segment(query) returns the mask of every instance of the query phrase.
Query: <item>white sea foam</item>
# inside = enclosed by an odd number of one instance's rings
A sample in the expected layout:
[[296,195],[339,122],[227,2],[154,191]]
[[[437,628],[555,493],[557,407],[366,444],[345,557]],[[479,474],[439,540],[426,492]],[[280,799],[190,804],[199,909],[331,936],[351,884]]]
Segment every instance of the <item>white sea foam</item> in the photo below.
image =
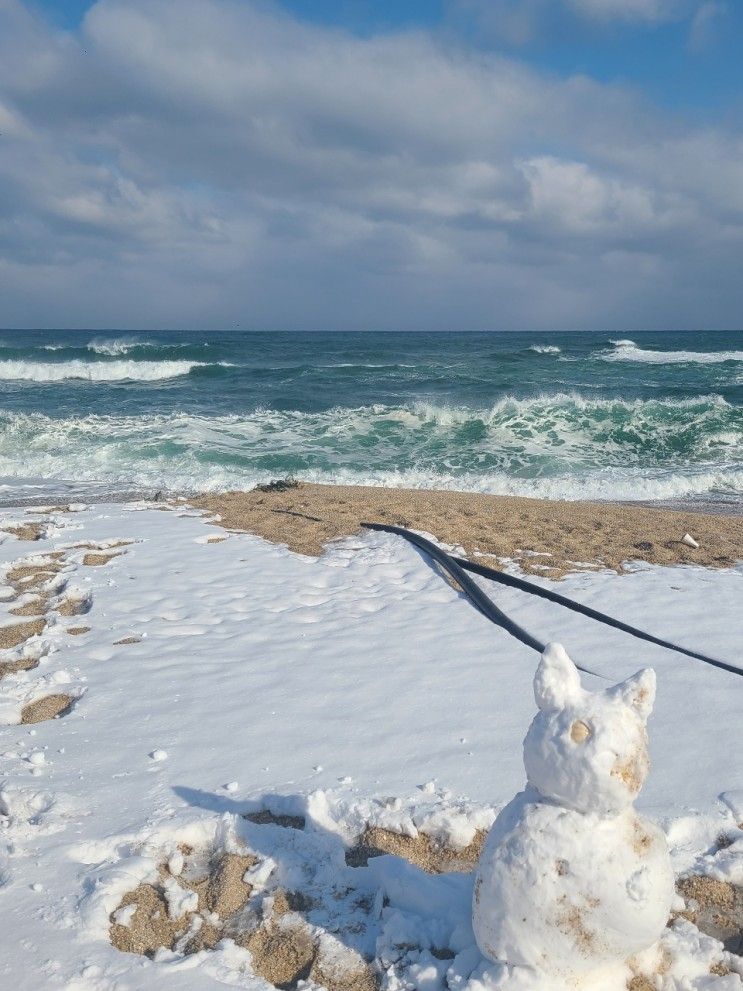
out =
[[541,354],[557,354],[561,353],[561,348],[554,345],[544,345],[536,344],[530,346],[528,350]]
[[204,362],[171,360],[161,361],[146,361],[118,360],[103,362],[76,360],[61,362],[39,362],[23,360],[12,360],[0,361],[0,380],[11,381],[23,381],[45,383],[69,380],[85,380],[93,382],[132,381],[154,381],[187,375],[193,368],[205,366]]
[[115,357],[125,354],[136,348],[168,346],[145,340],[140,340],[130,337],[112,339],[96,338],[89,342],[86,346],[89,351],[98,354]]
[[[309,413],[263,409],[250,414],[208,417],[190,414],[53,418],[43,415],[0,411],[0,473],[11,487],[20,474],[48,480],[69,479],[117,488],[153,487],[180,490],[248,488],[287,472],[309,481],[425,488],[443,488],[564,499],[657,499],[743,490],[743,463],[735,457],[743,439],[735,409],[718,396],[677,402],[590,401],[573,396],[504,400],[484,412],[419,403],[411,408],[365,407]],[[684,459],[677,455],[679,435],[688,447]],[[681,413],[681,425],[670,418]]]
[[691,363],[714,364],[730,361],[743,362],[743,351],[698,352],[685,350],[673,351],[665,351],[640,348],[636,343],[630,340],[613,340],[609,342],[614,346],[614,350],[601,353],[597,356],[606,361],[621,361],[642,362],[656,364],[672,364]]

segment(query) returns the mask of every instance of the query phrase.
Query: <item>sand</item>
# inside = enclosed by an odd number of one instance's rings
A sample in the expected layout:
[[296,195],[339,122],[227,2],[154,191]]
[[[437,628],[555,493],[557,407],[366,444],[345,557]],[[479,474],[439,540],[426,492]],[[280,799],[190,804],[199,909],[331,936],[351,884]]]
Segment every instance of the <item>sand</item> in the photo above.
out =
[[21,716],[21,724],[28,724],[37,723],[65,715],[70,712],[75,700],[67,694],[52,694],[39,699],[24,706]]
[[38,596],[24,604],[16,607],[9,610],[10,614],[15,616],[30,617],[37,617],[46,615],[48,605],[48,596]]
[[15,673],[21,671],[26,671],[31,670],[37,667],[39,662],[38,658],[31,657],[27,657],[11,661],[0,661],[0,679],[6,675]]
[[97,553],[88,553],[83,556],[82,563],[84,566],[91,567],[103,566],[107,564],[116,557],[120,556],[119,554]]
[[717,880],[705,875],[693,874],[680,879],[676,889],[685,901],[685,910],[680,914],[692,922],[703,932],[721,941],[728,951],[739,954],[743,948],[743,886],[735,885],[729,882]]
[[[141,884],[125,894],[109,918],[111,943],[120,951],[153,956],[163,947],[191,954],[213,947],[226,935],[251,952],[253,970],[276,988],[295,990],[300,982],[309,980],[331,991],[377,991],[383,962],[367,960],[339,940],[333,953],[304,918],[315,902],[305,892],[273,888],[256,897],[254,911],[245,911],[254,888],[245,878],[246,872],[260,861],[253,854],[218,851],[198,851],[183,845],[179,847],[185,861],[174,876],[167,861],[158,867],[159,881]],[[364,851],[367,857],[386,853],[401,857],[431,873],[472,870],[486,834],[480,830],[470,846],[457,854],[422,834],[415,838],[368,825],[353,850]],[[177,919],[170,917],[166,889],[174,883],[196,895],[192,906]],[[303,816],[278,816],[263,810],[244,816],[254,823],[300,829],[305,825]],[[370,898],[365,910],[370,911],[373,903]]]
[[439,843],[422,832],[413,837],[379,827],[373,826],[367,828],[356,845],[346,852],[346,862],[349,866],[358,867],[366,866],[370,858],[386,854],[394,855],[402,858],[431,874],[458,872],[468,873],[475,869],[486,837],[485,831],[479,830],[470,844],[462,850],[456,851]]
[[[714,568],[727,568],[743,557],[743,518],[648,508],[644,506],[552,501],[457,492],[326,485],[301,483],[284,488],[202,495],[191,500],[193,506],[218,515],[223,528],[249,531],[303,554],[318,556],[329,541],[358,533],[362,520],[390,523],[432,533],[443,542],[463,547],[467,556],[488,555],[481,563],[500,568],[504,559],[515,559],[525,571],[558,579],[568,572],[602,567],[622,572],[627,562],[639,560],[660,565],[697,564]],[[697,550],[681,542],[687,532],[700,544]]]
[[27,622],[0,627],[0,649],[11,649],[18,646],[34,636],[40,635],[44,630],[46,626],[46,621],[42,619],[38,619]]
[[3,527],[2,530],[19,540],[28,541],[35,541],[40,539],[45,533],[44,523],[32,522],[7,527]]

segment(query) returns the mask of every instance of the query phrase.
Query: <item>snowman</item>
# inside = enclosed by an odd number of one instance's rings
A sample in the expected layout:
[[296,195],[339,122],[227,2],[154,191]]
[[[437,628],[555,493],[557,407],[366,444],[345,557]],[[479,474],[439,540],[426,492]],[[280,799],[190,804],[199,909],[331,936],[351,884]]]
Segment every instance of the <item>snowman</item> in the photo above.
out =
[[593,991],[624,991],[639,955],[655,945],[666,925],[674,895],[674,881],[664,834],[654,825],[636,813],[633,804],[649,772],[646,724],[655,698],[655,674],[650,668],[603,692],[592,693],[582,688],[578,671],[561,645],[553,643],[546,647],[533,683],[538,711],[523,742],[527,787],[502,810],[491,829],[476,872],[473,897],[473,927],[480,952],[496,965],[484,970],[484,986],[543,991],[582,989]]

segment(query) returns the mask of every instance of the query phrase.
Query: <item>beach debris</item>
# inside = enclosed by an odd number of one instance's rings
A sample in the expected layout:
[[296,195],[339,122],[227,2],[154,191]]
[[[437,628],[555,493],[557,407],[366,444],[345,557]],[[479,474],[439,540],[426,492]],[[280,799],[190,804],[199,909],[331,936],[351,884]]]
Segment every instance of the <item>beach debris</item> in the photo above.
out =
[[659,828],[636,813],[633,804],[649,771],[646,724],[655,696],[655,674],[650,668],[603,692],[592,693],[582,688],[578,671],[562,646],[553,642],[546,647],[533,683],[538,710],[523,744],[528,786],[499,815],[490,832],[476,874],[473,903],[473,929],[482,955],[504,967],[503,988],[511,979],[505,971],[523,972],[523,988],[601,987],[603,991],[623,991],[632,977],[629,960],[654,945],[664,932],[674,897],[674,881],[666,840]]
[[295,478],[287,477],[289,478],[280,479],[259,485],[255,486],[255,490],[266,493],[282,492],[299,487],[299,483]]
[[689,533],[685,533],[682,539],[682,543],[692,548],[698,549],[700,545]]

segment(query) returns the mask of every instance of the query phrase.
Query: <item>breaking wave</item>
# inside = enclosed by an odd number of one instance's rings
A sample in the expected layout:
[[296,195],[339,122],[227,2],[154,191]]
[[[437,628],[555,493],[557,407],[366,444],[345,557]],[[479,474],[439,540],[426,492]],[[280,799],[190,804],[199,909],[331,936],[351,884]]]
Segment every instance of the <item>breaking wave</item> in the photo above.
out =
[[691,363],[714,364],[726,362],[743,362],[743,351],[729,351],[699,352],[684,350],[668,351],[644,349],[638,346],[634,341],[626,339],[608,341],[615,349],[601,353],[597,356],[606,361],[620,361],[643,362],[655,364],[674,364]]
[[269,479],[289,475],[312,481],[454,489],[560,498],[648,499],[740,490],[743,485],[743,411],[715,395],[687,401],[586,399],[578,395],[563,394],[525,399],[505,398],[486,410],[414,402],[406,406],[339,407],[321,412],[260,409],[248,414],[212,416],[185,413],[55,418],[39,413],[0,412],[0,476],[34,475],[46,479],[70,479],[132,487],[155,487],[179,490],[247,488]]
[[542,345],[537,344],[529,346],[528,350],[541,354],[557,354],[561,353],[561,348],[554,345]]
[[164,345],[153,342],[129,337],[112,339],[95,338],[86,345],[87,350],[97,354],[113,357],[121,356],[130,352],[135,349],[142,348],[162,347]]
[[0,380],[44,383],[59,382],[67,380],[82,380],[92,382],[140,381],[150,382],[188,375],[193,369],[206,366],[205,362],[168,360],[162,361],[134,361],[130,360],[90,361],[76,359],[62,362],[42,362],[19,360],[0,360]]

